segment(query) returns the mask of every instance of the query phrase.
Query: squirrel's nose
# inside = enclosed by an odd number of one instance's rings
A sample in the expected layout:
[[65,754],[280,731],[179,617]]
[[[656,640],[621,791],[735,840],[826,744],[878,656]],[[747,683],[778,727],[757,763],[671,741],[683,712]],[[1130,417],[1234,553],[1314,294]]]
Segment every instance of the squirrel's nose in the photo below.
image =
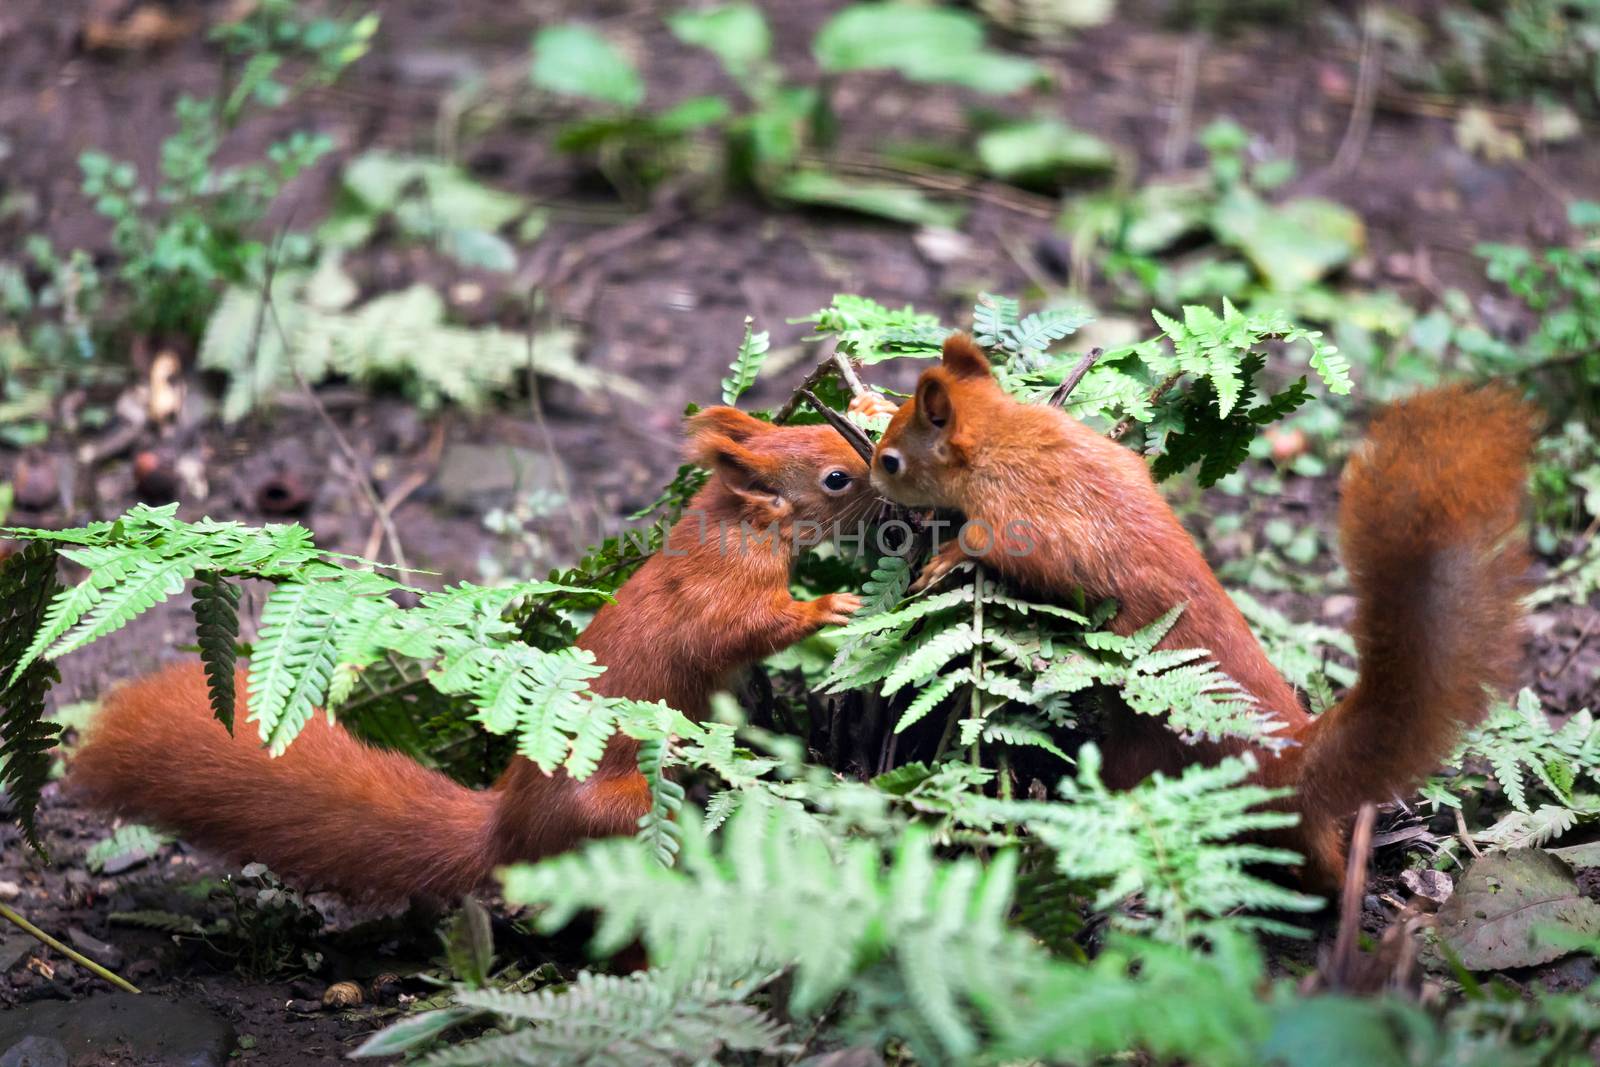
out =
[[902,463],[901,457],[897,450],[887,449],[881,452],[878,457],[878,463],[881,469],[888,475],[894,475],[898,473]]

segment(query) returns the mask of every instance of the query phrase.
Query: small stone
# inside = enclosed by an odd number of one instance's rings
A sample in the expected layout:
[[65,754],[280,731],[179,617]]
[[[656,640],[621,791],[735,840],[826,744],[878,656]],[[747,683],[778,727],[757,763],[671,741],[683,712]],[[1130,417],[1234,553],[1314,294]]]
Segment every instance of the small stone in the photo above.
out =
[[9,901],[17,899],[21,893],[21,888],[18,883],[10,881],[0,881],[0,900]]
[[1454,890],[1453,878],[1446,873],[1434,870],[1405,870],[1400,877],[1402,884],[1414,894],[1436,903],[1442,903],[1449,899]]
[[67,1049],[59,1042],[52,1038],[31,1035],[22,1039],[0,1054],[0,1067],[68,1067]]
[[124,961],[123,953],[116,946],[96,938],[80,928],[70,925],[67,929],[68,940],[77,948],[95,962],[114,971],[120,969]]

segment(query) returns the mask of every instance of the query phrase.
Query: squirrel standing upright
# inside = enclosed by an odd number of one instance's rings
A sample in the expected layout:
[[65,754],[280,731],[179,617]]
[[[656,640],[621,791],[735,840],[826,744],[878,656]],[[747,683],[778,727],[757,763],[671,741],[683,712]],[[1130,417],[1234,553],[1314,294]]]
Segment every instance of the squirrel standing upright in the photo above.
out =
[[968,518],[967,535],[944,546],[918,580],[926,586],[971,555],[1026,591],[1049,599],[1077,589],[1119,602],[1111,629],[1129,635],[1181,603],[1185,609],[1161,646],[1203,648],[1278,721],[1291,745],[1276,753],[1237,740],[1188,746],[1159,721],[1124,710],[1107,724],[1105,778],[1114,787],[1129,787],[1149,774],[1252,749],[1258,762],[1256,782],[1296,790],[1288,804],[1301,818],[1286,840],[1305,855],[1304,882],[1326,890],[1342,875],[1346,819],[1365,801],[1381,801],[1427,774],[1447,754],[1459,727],[1483,717],[1491,690],[1511,683],[1520,654],[1521,582],[1527,563],[1526,539],[1519,531],[1534,421],[1525,405],[1503,389],[1441,388],[1396,404],[1380,414],[1343,474],[1339,536],[1358,602],[1354,628],[1361,679],[1338,705],[1318,717],[1308,715],[1158,490],[1142,457],[1089,429],[1054,406],[1021,403],[1000,388],[981,349],[966,335],[952,335],[944,345],[941,364],[922,373],[912,400],[896,411],[874,454],[872,481],[888,496],[908,506],[956,508]]
[[[585,838],[631,832],[651,805],[647,787],[636,766],[637,741],[614,735],[595,773],[580,782],[517,757],[491,790],[474,791],[397,753],[374,749],[316,715],[284,754],[273,760],[248,728],[230,734],[213,720],[202,666],[185,661],[110,692],[72,766],[69,782],[94,804],[172,829],[192,843],[236,857],[260,860],[285,879],[374,901],[455,898],[484,884],[498,865],[556,854]],[[705,716],[710,695],[734,672],[830,625],[844,622],[862,603],[850,593],[796,601],[789,588],[796,524],[818,531],[859,521],[880,502],[869,486],[867,463],[829,426],[778,427],[728,407],[712,407],[689,419],[690,457],[713,473],[658,552],[596,614],[577,642],[607,669],[590,687],[600,695],[664,701],[694,720]],[[238,706],[248,708],[243,672],[236,679]]]

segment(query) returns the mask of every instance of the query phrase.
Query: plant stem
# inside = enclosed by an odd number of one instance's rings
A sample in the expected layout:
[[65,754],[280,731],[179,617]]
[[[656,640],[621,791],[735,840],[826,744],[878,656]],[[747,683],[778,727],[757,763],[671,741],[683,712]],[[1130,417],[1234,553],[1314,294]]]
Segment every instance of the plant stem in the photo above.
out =
[[0,918],[4,918],[49,947],[89,970],[96,975],[123,990],[136,994],[141,992],[138,988],[106,968],[68,947],[58,940],[36,927],[7,905],[0,903]]

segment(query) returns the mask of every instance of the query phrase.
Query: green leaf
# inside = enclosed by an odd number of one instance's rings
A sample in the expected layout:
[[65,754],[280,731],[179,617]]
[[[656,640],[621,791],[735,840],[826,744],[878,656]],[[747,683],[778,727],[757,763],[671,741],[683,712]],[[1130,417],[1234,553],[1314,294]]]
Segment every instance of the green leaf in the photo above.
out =
[[950,229],[957,228],[966,212],[962,206],[932,200],[919,189],[897,184],[844,178],[822,170],[808,169],[795,171],[786,176],[773,187],[773,194],[788,201],[841,208],[905,223]]
[[[51,684],[59,680],[59,673],[52,664],[36,659],[15,669],[0,687],[0,785],[10,800],[13,814],[31,848],[43,852],[35,817],[42,790],[50,775],[52,764],[50,751],[57,743],[60,727],[44,720],[45,699]],[[33,542],[0,564],[0,665],[20,657],[31,636],[43,626],[59,601],[55,547],[47,542]]]
[[216,719],[233,734],[236,694],[235,665],[237,653],[239,587],[214,570],[200,574],[193,591],[192,609],[197,625],[197,640],[206,675],[211,706]]
[[984,50],[982,20],[965,11],[900,3],[856,3],[836,13],[819,31],[813,41],[813,54],[824,71],[892,69],[915,81],[955,83],[985,92],[1010,93],[1026,87],[1042,76],[1039,68],[1029,60]]
[[168,839],[145,825],[130,823],[120,827],[108,837],[98,842],[87,850],[84,861],[88,870],[99,874],[115,861],[120,861],[127,865],[154,857]]
[[352,598],[336,581],[284,583],[274,590],[263,607],[259,637],[255,644],[249,671],[250,721],[257,723],[262,740],[274,756],[281,755],[307,722],[315,707],[326,695],[336,659],[337,623]]
[[1281,293],[1299,292],[1355,258],[1365,245],[1364,227],[1359,217],[1340,204],[1321,198],[1298,198],[1274,207],[1243,186],[1233,189],[1216,208],[1214,224],[1219,239],[1243,252],[1270,288]]
[[395,1056],[425,1046],[447,1031],[480,1014],[476,1009],[456,1007],[410,1014],[371,1035],[349,1055],[352,1059]]
[[1114,168],[1117,162],[1116,152],[1108,143],[1093,135],[1076,129],[1057,119],[1039,118],[1005,125],[985,133],[978,139],[976,148],[980,162],[988,172],[1002,179],[1041,182],[1055,181],[1076,174],[1103,172]]
[[770,334],[766,331],[753,333],[753,317],[745,316],[744,335],[735,359],[728,367],[733,373],[721,382],[723,403],[731,405],[753,385],[766,358],[770,345]]
[[715,54],[734,77],[743,78],[770,54],[771,36],[764,16],[753,4],[735,3],[706,9],[679,11],[668,17],[667,22],[674,35],[686,43],[707,49]]
[[601,35],[585,26],[573,24],[543,28],[535,37],[531,75],[535,85],[560,94],[584,97],[630,109],[637,107],[644,99],[645,90],[643,81],[635,66]]

